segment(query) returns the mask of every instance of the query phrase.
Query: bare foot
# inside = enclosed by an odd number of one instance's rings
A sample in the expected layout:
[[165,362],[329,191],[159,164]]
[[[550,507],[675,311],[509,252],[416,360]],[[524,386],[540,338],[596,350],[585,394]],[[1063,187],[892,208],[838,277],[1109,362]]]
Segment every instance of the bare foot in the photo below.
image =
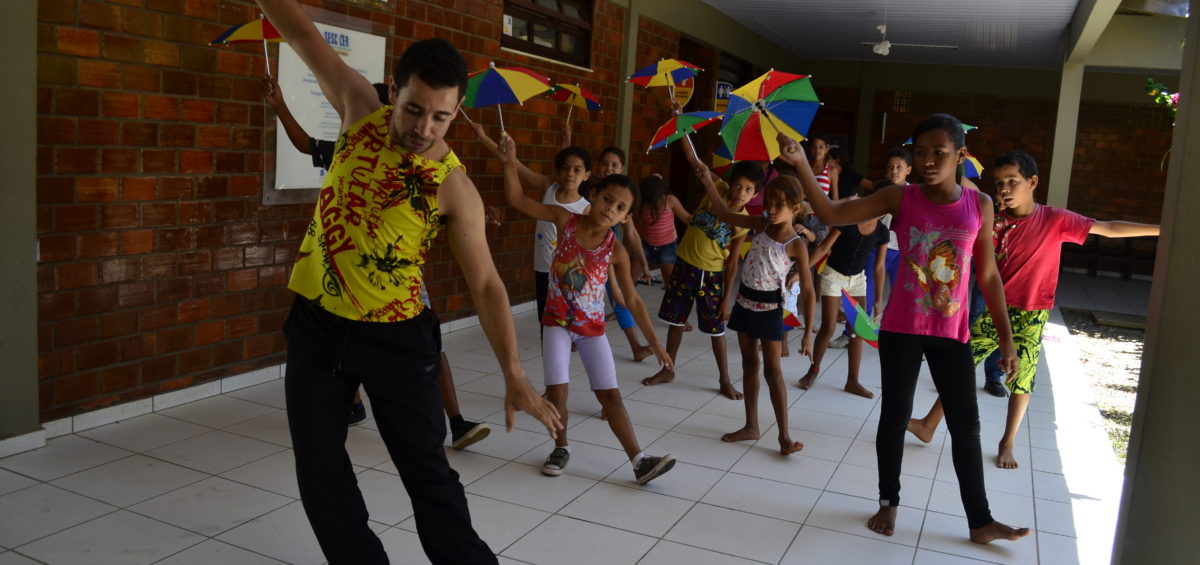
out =
[[924,443],[930,443],[933,438],[935,428],[928,425],[924,420],[914,418],[909,421],[907,430]]
[[748,440],[756,440],[760,438],[759,432],[756,427],[746,426],[733,432],[728,433],[721,436],[722,441],[727,442],[736,442]]
[[970,540],[975,543],[985,544],[998,540],[1013,541],[1027,536],[1031,533],[1029,528],[1014,528],[1001,523],[997,521],[994,521],[983,527],[970,530]]
[[685,323],[683,332],[690,332],[694,330],[694,327],[689,323]]
[[643,385],[650,386],[670,382],[675,378],[675,373],[664,368],[659,371],[659,372],[652,376],[646,378],[641,381]]
[[800,442],[791,440],[785,437],[786,438],[780,438],[780,453],[785,456],[803,450],[804,444]]
[[733,386],[728,380],[720,382],[719,390],[722,395],[730,399],[737,400],[743,399],[743,394],[735,388]]
[[1014,469],[1018,468],[1018,463],[1013,454],[1014,445],[1004,442],[1002,439],[998,448],[997,467],[1005,469]]
[[805,376],[800,379],[797,385],[800,388],[807,391],[813,384],[819,373],[819,368],[812,366],[805,375]]
[[847,382],[843,391],[869,399],[874,397],[873,393],[857,382]]
[[[895,527],[895,520],[897,512],[897,507],[891,506],[881,506],[878,512],[869,519],[867,525],[869,529],[877,533],[887,536],[893,536]],[[971,535],[974,536],[974,530]]]
[[633,352],[633,358],[635,362],[640,362],[649,356],[653,355],[653,349],[648,345],[637,347]]

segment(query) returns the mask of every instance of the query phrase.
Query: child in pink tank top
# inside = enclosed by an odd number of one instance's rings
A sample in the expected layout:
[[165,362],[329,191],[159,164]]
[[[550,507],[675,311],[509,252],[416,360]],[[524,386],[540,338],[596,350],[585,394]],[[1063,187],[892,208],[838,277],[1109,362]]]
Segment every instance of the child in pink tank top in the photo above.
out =
[[1000,337],[1001,367],[1008,373],[1015,371],[1016,357],[1000,279],[996,267],[991,236],[993,219],[991,198],[977,191],[959,186],[955,176],[967,153],[961,122],[952,116],[938,113],[920,122],[913,135],[914,168],[922,184],[886,187],[864,198],[833,201],[822,191],[798,143],[782,135],[779,140],[783,159],[798,169],[806,195],[819,219],[827,225],[845,225],[888,214],[896,215],[891,227],[898,234],[902,265],[885,312],[879,339],[882,395],[876,445],[879,474],[880,508],[867,522],[868,529],[886,536],[893,536],[899,500],[901,464],[905,435],[922,358],[927,360],[932,378],[942,398],[952,442],[952,456],[972,542],[1021,539],[1030,533],[1029,528],[1013,528],[992,519],[984,485],[974,365],[968,338],[968,270],[972,256],[976,257],[976,278],[986,297]]

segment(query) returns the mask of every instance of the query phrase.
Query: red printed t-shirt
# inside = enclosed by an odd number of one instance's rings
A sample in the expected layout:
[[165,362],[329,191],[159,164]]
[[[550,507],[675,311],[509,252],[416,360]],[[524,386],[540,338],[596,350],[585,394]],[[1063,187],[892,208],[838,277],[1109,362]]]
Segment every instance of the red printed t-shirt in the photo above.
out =
[[1007,304],[1025,310],[1046,310],[1053,307],[1058,279],[1062,243],[1082,244],[1086,239],[1095,220],[1062,208],[1038,205],[1033,213],[1023,218],[1012,217],[1003,212],[996,215],[994,226],[994,239],[997,265],[1003,284]]

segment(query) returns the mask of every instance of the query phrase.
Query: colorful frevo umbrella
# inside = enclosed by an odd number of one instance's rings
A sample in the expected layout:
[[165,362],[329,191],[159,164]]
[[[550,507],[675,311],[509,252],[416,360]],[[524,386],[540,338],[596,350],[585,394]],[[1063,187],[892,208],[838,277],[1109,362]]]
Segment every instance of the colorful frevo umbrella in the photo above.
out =
[[659,61],[636,71],[627,78],[628,82],[646,87],[652,87],[667,86],[670,98],[674,100],[674,87],[679,83],[700,73],[703,69],[685,61],[674,59],[660,59]]
[[210,42],[210,45],[255,42],[262,42],[266,61],[265,67],[267,76],[270,77],[269,53],[267,47],[267,42],[283,42],[283,38],[276,28],[264,17],[260,18],[231,28]]
[[712,157],[712,170],[717,174],[722,176],[732,167],[733,161],[726,147],[723,143],[717,145]]
[[718,112],[706,111],[699,111],[687,113],[678,114],[659,127],[652,139],[646,152],[664,147],[696,131],[705,126],[720,121],[724,115]]
[[857,302],[842,288],[842,308],[845,313],[847,326],[851,329],[852,334],[860,338],[869,345],[878,349],[878,333],[879,327]]
[[980,178],[984,168],[979,160],[968,153],[962,165],[964,169],[964,178]]
[[749,160],[771,161],[778,157],[780,153],[777,137],[780,132],[796,140],[803,140],[821,103],[818,99],[808,75],[798,75],[771,70],[765,74],[735,90],[731,94],[720,134],[733,161]]
[[570,120],[571,112],[575,106],[586,110],[603,111],[596,95],[584,89],[580,85],[554,84],[547,93],[551,99],[568,104],[568,110],[567,121]]
[[501,131],[504,131],[503,117],[498,105],[514,103],[521,104],[526,100],[547,92],[551,89],[549,79],[533,71],[519,67],[499,68],[492,62],[487,69],[469,75],[463,106],[470,108],[477,108],[496,105],[500,119]]

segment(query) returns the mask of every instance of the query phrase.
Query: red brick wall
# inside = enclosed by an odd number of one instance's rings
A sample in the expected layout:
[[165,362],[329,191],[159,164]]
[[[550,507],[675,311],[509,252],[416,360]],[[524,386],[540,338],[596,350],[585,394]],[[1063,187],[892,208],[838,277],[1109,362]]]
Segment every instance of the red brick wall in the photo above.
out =
[[[229,27],[258,16],[252,3],[240,0],[39,0],[38,122],[39,362],[41,418],[50,420],[283,362],[285,343],[279,331],[292,295],[284,287],[312,205],[261,205],[261,172],[272,153],[264,149],[264,122],[272,117],[261,100],[262,46],[209,47],[206,42]],[[473,70],[490,62],[531,67],[559,82],[578,83],[599,95],[606,113],[574,112],[575,139],[597,149],[614,141],[624,9],[603,0],[597,2],[591,73],[499,50],[502,0],[453,0],[392,2],[365,7],[332,0],[304,0],[322,8],[373,22],[373,33],[393,37],[387,69],[410,42],[432,36],[448,38],[462,50]],[[530,166],[546,172],[559,143],[563,105],[535,100],[521,108],[505,107],[505,122]],[[494,257],[515,303],[532,298],[531,222],[506,209],[504,227],[488,229]],[[468,292],[446,246],[437,246],[426,272],[436,310],[447,320],[471,314]],[[448,136],[489,204],[502,204],[497,163],[484,159],[466,124],[458,124]],[[492,108],[470,112],[489,127],[497,122]],[[654,53],[667,49],[660,38],[670,33],[654,27]]]

